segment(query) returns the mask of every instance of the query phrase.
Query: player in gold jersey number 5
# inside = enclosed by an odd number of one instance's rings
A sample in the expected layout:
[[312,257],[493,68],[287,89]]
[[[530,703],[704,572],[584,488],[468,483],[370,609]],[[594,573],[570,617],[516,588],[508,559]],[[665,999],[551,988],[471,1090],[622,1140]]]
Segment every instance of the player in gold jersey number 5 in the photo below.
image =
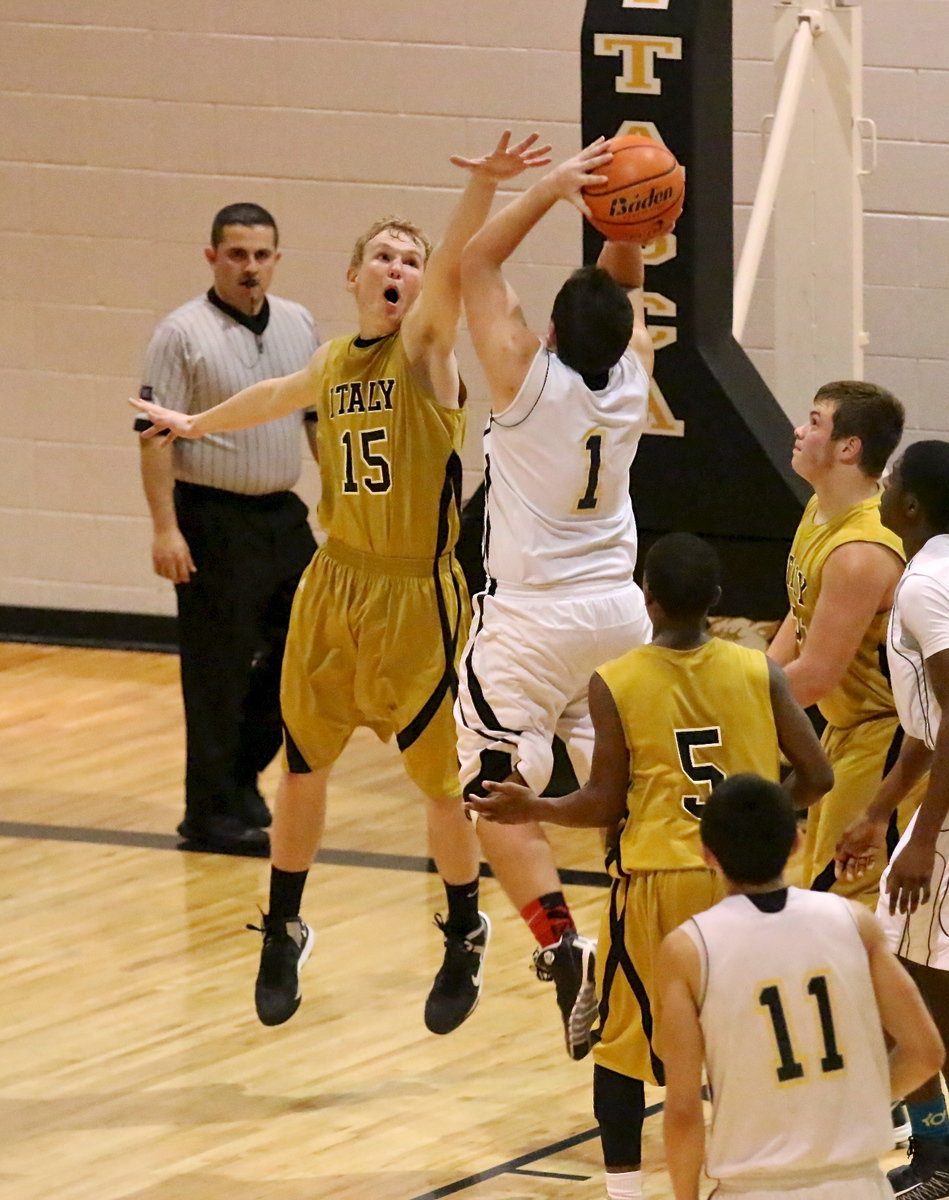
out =
[[782,750],[793,770],[783,785],[798,808],[813,803],[830,788],[833,776],[809,720],[792,696],[782,670],[760,652],[707,635],[707,611],[720,600],[719,565],[714,550],[699,538],[680,532],[656,541],[645,560],[644,592],[654,640],[601,667],[590,680],[589,697],[596,738],[589,782],[562,798],[539,798],[523,786],[508,782],[488,784],[489,798],[467,797],[467,808],[489,820],[514,823],[535,820],[576,827],[622,826],[618,840],[606,859],[613,883],[601,924],[596,979],[599,1014],[598,1040],[594,1046],[594,1110],[599,1125],[610,1197],[635,1198],[641,1194],[641,1135],[645,1108],[644,1083],[662,1084],[665,1074],[653,1040],[657,953],[661,939],[689,917],[713,905],[721,896],[720,884],[702,857],[698,826],[703,804],[713,786],[728,776],[750,770],[776,781]]

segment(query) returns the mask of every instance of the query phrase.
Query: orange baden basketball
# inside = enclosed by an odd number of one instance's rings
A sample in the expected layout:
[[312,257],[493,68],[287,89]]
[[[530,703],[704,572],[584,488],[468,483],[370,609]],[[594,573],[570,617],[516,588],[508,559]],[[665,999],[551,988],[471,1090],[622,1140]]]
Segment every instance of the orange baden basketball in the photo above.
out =
[[613,158],[606,166],[597,168],[596,173],[607,177],[608,182],[583,189],[583,196],[590,210],[590,223],[608,239],[646,243],[671,230],[683,207],[684,195],[684,172],[672,152],[654,139],[639,135],[626,135],[611,138],[607,144],[613,152]]

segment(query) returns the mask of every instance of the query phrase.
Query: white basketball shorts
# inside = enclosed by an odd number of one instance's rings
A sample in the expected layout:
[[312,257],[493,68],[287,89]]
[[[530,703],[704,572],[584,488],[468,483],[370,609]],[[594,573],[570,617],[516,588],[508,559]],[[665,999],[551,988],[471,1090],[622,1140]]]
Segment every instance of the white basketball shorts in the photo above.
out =
[[[949,827],[942,829],[937,838],[935,863],[931,879],[929,900],[911,915],[896,913],[891,916],[889,912],[889,898],[886,891],[890,868],[886,868],[880,880],[880,893],[876,913],[885,931],[888,945],[892,952],[907,960],[941,970],[949,970]],[[894,860],[911,835],[916,819],[915,813],[892,855]]]
[[459,670],[459,692],[455,707],[462,788],[483,774],[485,752],[493,751],[509,757],[511,770],[517,770],[534,792],[541,793],[550,779],[553,763],[552,741],[555,734],[563,738],[580,783],[589,777],[594,737],[587,696],[589,678],[598,666],[650,640],[652,631],[641,589],[633,583],[572,586],[569,590],[507,586],[475,596],[473,621]]

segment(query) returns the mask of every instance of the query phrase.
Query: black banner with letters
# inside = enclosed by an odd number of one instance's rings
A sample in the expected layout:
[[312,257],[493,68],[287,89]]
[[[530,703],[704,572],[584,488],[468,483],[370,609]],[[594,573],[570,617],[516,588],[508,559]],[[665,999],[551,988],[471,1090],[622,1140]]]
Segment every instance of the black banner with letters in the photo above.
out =
[[[727,0],[587,0],[581,38],[582,125],[584,145],[602,134],[645,133],[666,143],[686,169],[686,207],[673,236],[658,240],[647,252],[646,300],[657,351],[649,429],[632,470],[631,485],[643,552],[661,533],[684,529],[708,538],[722,555],[726,590],[719,612],[760,621],[779,619],[787,610],[784,580],[786,555],[808,490],[789,465],[794,433],[789,421],[731,332],[733,275],[732,88],[731,1]],[[584,261],[596,261],[602,237],[584,222]]]

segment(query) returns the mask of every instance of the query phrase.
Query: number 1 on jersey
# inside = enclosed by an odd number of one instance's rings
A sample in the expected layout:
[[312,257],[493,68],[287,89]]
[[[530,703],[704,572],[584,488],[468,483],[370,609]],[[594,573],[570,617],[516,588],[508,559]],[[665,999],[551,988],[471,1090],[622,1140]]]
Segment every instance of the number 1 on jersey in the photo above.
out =
[[590,457],[589,468],[585,493],[579,500],[577,504],[577,510],[586,510],[595,509],[597,502],[596,491],[598,483],[601,459],[602,434],[593,434],[587,438],[585,445]]

